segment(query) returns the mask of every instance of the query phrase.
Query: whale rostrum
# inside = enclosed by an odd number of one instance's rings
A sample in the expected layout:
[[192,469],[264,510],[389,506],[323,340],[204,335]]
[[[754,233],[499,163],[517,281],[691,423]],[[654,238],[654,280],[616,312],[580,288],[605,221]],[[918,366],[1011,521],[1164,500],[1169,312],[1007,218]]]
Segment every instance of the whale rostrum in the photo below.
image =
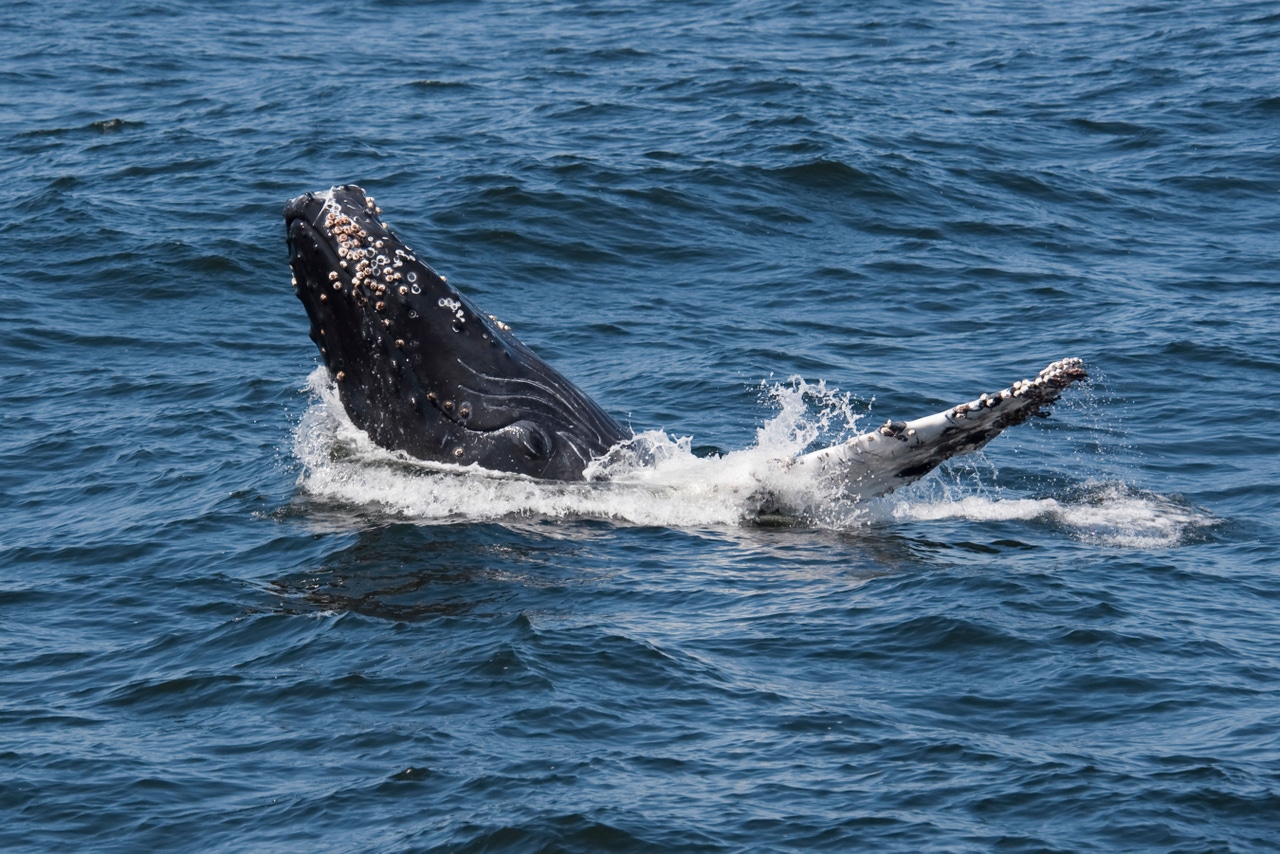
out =
[[[311,333],[351,421],[380,446],[423,460],[545,479],[582,480],[589,464],[632,436],[589,397],[516,338],[506,324],[482,312],[389,229],[374,199],[355,185],[297,196],[284,209],[293,285],[310,318]],[[815,483],[832,498],[866,499],[916,481],[951,456],[980,449],[1007,427],[1041,414],[1071,384],[1087,376],[1081,359],[1064,359],[1047,366],[1037,377],[914,421],[889,421],[879,428],[830,447],[778,461],[778,466]],[[779,503],[761,496],[762,509]]]

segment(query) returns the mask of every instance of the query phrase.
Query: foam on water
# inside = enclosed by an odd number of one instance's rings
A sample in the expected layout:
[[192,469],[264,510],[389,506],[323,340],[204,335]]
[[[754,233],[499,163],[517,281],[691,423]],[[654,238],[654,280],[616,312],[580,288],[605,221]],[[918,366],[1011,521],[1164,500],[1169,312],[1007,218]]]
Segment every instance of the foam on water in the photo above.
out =
[[[425,521],[489,520],[517,516],[564,518],[601,518],[642,525],[689,526],[742,523],[757,518],[760,494],[768,491],[802,505],[817,503],[819,497],[808,494],[813,485],[787,471],[782,464],[840,423],[851,429],[855,419],[848,400],[828,393],[825,387],[796,381],[767,390],[780,412],[759,430],[754,446],[720,456],[702,457],[693,454],[691,437],[673,437],[658,430],[641,433],[589,466],[585,483],[543,481],[479,469],[424,462],[378,447],[348,419],[326,370],[317,367],[307,383],[315,398],[295,432],[295,454],[303,465],[299,485],[316,497],[356,504],[374,504],[391,513]],[[815,413],[810,410],[810,399],[824,402]]]
[[349,421],[326,370],[317,367],[307,382],[315,400],[295,430],[295,454],[303,466],[298,485],[320,499],[375,507],[390,514],[424,522],[486,521],[513,517],[598,518],[639,525],[679,527],[752,524],[759,520],[762,493],[780,497],[785,505],[809,507],[801,522],[840,531],[893,522],[962,519],[980,523],[1011,521],[1047,522],[1084,541],[1120,548],[1168,548],[1182,543],[1191,530],[1211,523],[1206,516],[1169,498],[1136,490],[1118,482],[1086,482],[1069,496],[1028,498],[973,493],[973,487],[914,488],[863,504],[819,493],[817,484],[782,463],[818,444],[831,444],[856,434],[859,414],[851,397],[799,379],[762,386],[762,396],[778,412],[757,430],[756,442],[748,448],[706,458],[693,453],[691,437],[673,437],[659,429],[640,433],[588,467],[584,483],[553,482],[417,460],[379,447]]
[[1177,498],[1136,489],[1122,482],[1088,480],[1067,494],[1057,497],[1021,498],[968,494],[954,488],[944,488],[941,496],[888,496],[874,503],[876,510],[872,517],[904,521],[966,520],[978,523],[1017,521],[1045,523],[1065,531],[1078,540],[1110,547],[1132,549],[1160,549],[1176,547],[1185,543],[1198,531],[1218,523],[1213,516]]

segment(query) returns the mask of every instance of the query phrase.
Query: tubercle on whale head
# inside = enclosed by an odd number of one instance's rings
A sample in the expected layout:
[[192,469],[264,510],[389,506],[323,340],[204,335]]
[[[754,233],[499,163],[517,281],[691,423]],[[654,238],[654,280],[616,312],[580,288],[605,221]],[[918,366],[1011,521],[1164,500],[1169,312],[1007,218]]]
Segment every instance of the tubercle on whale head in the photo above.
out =
[[[366,314],[373,309],[373,331],[395,327],[431,331],[442,325],[439,309],[447,309],[447,326],[456,327],[481,318],[465,310],[465,301],[442,276],[424,262],[382,221],[375,200],[354,184],[319,193],[308,193],[290,201],[284,210],[295,289],[312,317],[314,326],[324,327],[324,318],[316,314]],[[389,337],[402,349],[415,343],[400,335]]]
[[355,294],[371,298],[384,298],[393,293],[419,293],[427,285],[446,286],[446,280],[417,258],[381,219],[375,200],[355,185],[346,185],[321,193],[308,193],[289,201],[284,210],[296,285],[317,283],[306,279],[305,273],[321,274],[338,292],[349,286]]

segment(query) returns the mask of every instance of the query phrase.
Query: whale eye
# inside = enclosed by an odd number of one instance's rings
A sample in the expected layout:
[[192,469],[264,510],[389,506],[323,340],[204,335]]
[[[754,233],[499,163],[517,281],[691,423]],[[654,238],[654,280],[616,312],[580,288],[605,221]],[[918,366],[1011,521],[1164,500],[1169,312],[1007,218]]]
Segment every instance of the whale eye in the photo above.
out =
[[529,459],[549,458],[551,451],[551,440],[545,431],[535,423],[528,421],[521,421],[512,426],[517,429],[518,433],[517,445]]

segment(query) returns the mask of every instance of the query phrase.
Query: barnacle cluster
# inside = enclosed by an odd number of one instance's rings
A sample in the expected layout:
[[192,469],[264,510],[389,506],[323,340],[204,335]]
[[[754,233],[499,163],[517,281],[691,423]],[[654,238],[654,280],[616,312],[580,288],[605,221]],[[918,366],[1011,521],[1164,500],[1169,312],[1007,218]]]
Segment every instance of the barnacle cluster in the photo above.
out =
[[982,394],[977,400],[956,406],[952,412],[953,418],[964,419],[967,412],[974,412],[986,408],[994,408],[1004,401],[1014,398],[1024,398],[1034,401],[1048,402],[1056,398],[1061,391],[1072,383],[1087,376],[1082,360],[1078,358],[1066,358],[1052,363],[1040,372],[1035,379],[1025,379],[1014,382],[1010,387],[994,394]]
[[[319,197],[324,204],[312,225],[334,244],[339,269],[332,270],[327,274],[333,290],[343,292],[349,279],[350,287],[349,296],[360,306],[372,306],[375,312],[384,313],[397,297],[400,305],[408,305],[407,296],[420,294],[431,282],[421,280],[423,276],[438,277],[438,283],[448,283],[446,278],[423,266],[411,250],[396,239],[380,216],[382,212],[375,200],[356,187],[332,189]],[[451,322],[455,332],[466,331],[469,313],[460,298],[446,296],[438,300],[438,305],[453,316]],[[490,315],[491,328],[509,333],[510,326]],[[326,303],[330,296],[322,290],[317,298]],[[417,311],[411,308],[407,314],[411,320],[419,317]],[[382,325],[392,327],[392,319],[383,316]],[[346,190],[354,190],[359,196],[345,195]],[[487,340],[490,334],[482,329],[481,335]]]
[[[351,272],[353,296],[363,304],[368,297],[383,297],[389,288],[402,281],[403,275],[400,271],[405,258],[414,259],[402,249],[398,249],[390,256],[384,253],[384,240],[371,237],[368,230],[356,219],[332,205],[325,205],[324,229],[336,240],[340,266]],[[371,196],[366,201],[366,211],[371,218],[382,213]],[[335,270],[330,276],[336,290],[342,288]],[[385,301],[377,300],[374,307],[381,312],[385,307]],[[407,286],[401,286],[401,294],[407,293]]]

